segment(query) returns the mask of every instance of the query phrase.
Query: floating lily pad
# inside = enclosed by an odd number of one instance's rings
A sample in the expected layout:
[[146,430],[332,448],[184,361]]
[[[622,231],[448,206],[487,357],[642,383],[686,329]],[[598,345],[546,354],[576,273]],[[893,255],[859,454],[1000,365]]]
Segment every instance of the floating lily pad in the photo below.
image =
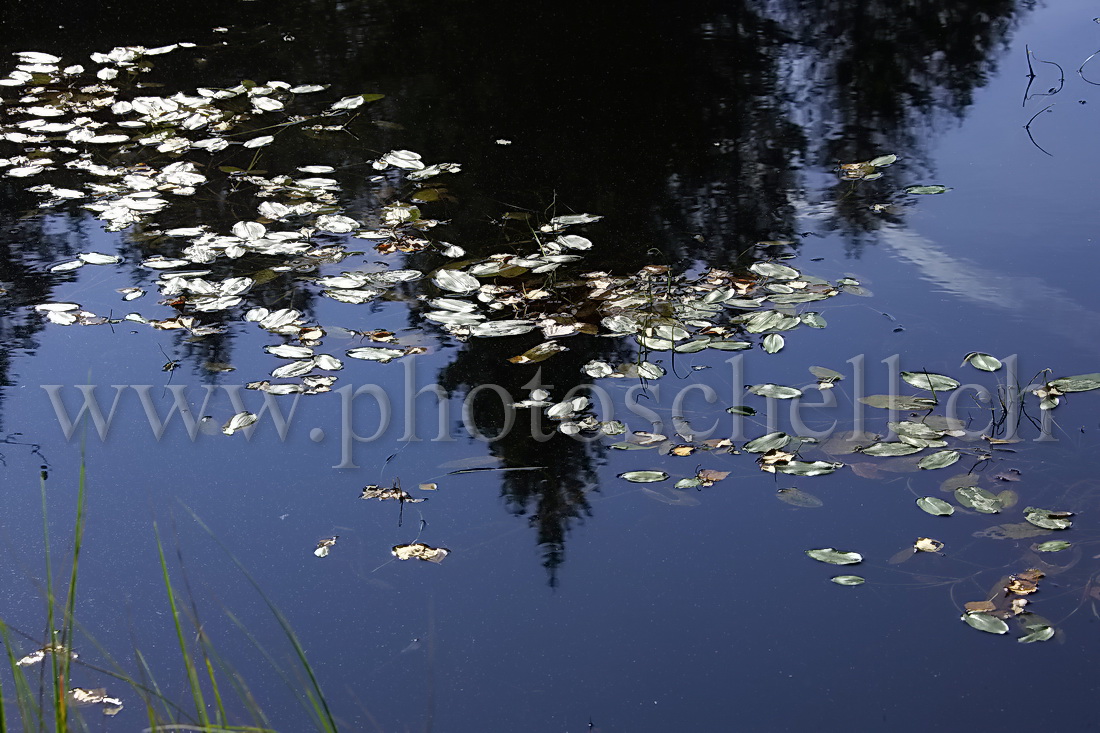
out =
[[943,468],[952,465],[959,460],[960,455],[957,451],[949,450],[943,450],[932,454],[919,461],[917,465],[920,469],[931,470]]
[[884,442],[874,444],[863,448],[860,452],[866,455],[877,456],[901,456],[908,455],[919,452],[922,449],[906,443],[898,442]]
[[1055,628],[1045,625],[1037,627],[1029,633],[1017,639],[1018,643],[1030,643],[1046,641],[1050,640],[1055,634]]
[[618,477],[634,483],[647,483],[663,481],[668,479],[669,475],[662,471],[650,470],[626,471]]
[[954,507],[944,500],[934,497],[921,497],[916,500],[917,505],[924,511],[935,516],[949,516],[954,513]]
[[1048,384],[1054,387],[1062,393],[1087,391],[1100,389],[1100,373],[1086,374],[1052,380]]
[[768,383],[764,384],[760,384],[749,387],[749,392],[757,395],[779,399],[791,399],[802,396],[802,391],[796,388]]
[[858,399],[861,403],[878,408],[899,411],[920,410],[933,409],[937,404],[935,399],[894,395],[873,395]]
[[767,334],[763,340],[763,349],[768,353],[775,353],[779,351],[784,347],[785,343],[784,337],[779,334]]
[[973,628],[984,632],[998,634],[1003,634],[1007,633],[1009,629],[1007,623],[1001,619],[982,612],[967,612],[960,618]]
[[833,548],[824,548],[820,549],[813,549],[805,551],[808,556],[823,563],[838,565],[856,564],[862,562],[863,558],[862,555],[856,552],[845,552],[837,550]]
[[1058,512],[1032,507],[1027,507],[1024,511],[1025,519],[1030,523],[1040,528],[1054,530],[1062,530],[1069,529],[1072,524],[1072,512]]
[[1065,550],[1072,546],[1072,543],[1059,540],[1051,540],[1035,545],[1032,549],[1039,552],[1056,552]]
[[791,441],[791,436],[783,432],[775,432],[752,440],[745,444],[744,449],[749,452],[758,453],[765,453],[771,450],[786,447]]
[[1002,362],[991,355],[979,352],[971,352],[964,357],[963,364],[969,363],[972,366],[983,371],[994,372],[1002,368]]
[[836,576],[830,579],[833,583],[844,586],[855,586],[863,584],[865,581],[864,577],[853,575],[839,575],[841,576]]
[[954,494],[958,502],[963,506],[981,513],[992,514],[999,513],[1003,507],[999,498],[986,490],[976,487],[962,487],[955,490]]
[[920,389],[936,392],[949,391],[958,388],[961,384],[956,380],[944,375],[935,374],[923,372],[901,372],[902,379],[909,384]]
[[844,465],[844,463],[823,461],[816,461],[808,462],[791,460],[785,463],[778,463],[774,465],[774,469],[779,472],[790,475],[805,476],[813,476],[824,475],[832,473]]
[[914,185],[906,188],[905,192],[909,194],[926,195],[942,194],[951,189],[942,185]]

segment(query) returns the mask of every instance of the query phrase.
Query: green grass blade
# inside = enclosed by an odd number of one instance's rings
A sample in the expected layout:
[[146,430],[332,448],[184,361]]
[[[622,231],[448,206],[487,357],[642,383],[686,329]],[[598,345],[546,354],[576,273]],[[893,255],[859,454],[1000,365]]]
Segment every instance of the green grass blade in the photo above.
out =
[[196,669],[188,649],[172,584],[170,578],[157,525],[154,521],[154,529],[163,579],[169,602],[172,616],[186,671],[198,719],[202,726],[209,727],[210,723]]
[[277,621],[293,649],[300,665],[307,675],[311,689],[305,690],[317,722],[326,733],[337,733],[338,727],[312,667],[309,663],[304,650],[288,620],[266,594],[240,561],[200,518],[189,507],[184,506],[203,530],[217,543],[233,562],[259,595]]
[[45,724],[42,715],[41,708],[34,703],[34,694],[28,682],[23,668],[18,666],[11,642],[9,628],[4,622],[0,620],[0,638],[3,642],[13,677],[15,689],[15,696],[24,733],[31,733],[36,727],[43,728]]

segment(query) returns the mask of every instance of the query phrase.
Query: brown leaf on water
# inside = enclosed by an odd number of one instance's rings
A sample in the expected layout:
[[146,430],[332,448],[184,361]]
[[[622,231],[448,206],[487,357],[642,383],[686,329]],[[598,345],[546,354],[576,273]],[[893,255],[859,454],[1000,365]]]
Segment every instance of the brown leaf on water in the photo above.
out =
[[996,610],[996,606],[993,602],[987,601],[977,601],[964,604],[964,608],[968,611],[988,613]]
[[943,549],[944,543],[934,539],[924,537],[920,537],[914,544],[914,550],[921,552],[938,552]]
[[408,503],[420,503],[427,499],[413,497],[398,486],[386,487],[381,487],[377,485],[368,485],[361,490],[360,499],[376,499],[380,501],[389,500],[396,500]]
[[109,697],[104,688],[90,689],[74,688],[69,691],[69,698],[74,705],[90,705],[99,704],[104,706],[102,711],[105,716],[114,716],[123,709],[123,702],[117,698]]
[[1005,587],[1005,592],[1014,593],[1020,595],[1025,595],[1033,593],[1037,591],[1038,587],[1036,583],[1031,581],[1021,579],[1017,577],[1012,579]]
[[706,449],[715,450],[725,448],[732,448],[734,444],[730,439],[726,438],[727,439],[710,439],[702,441],[701,445]]
[[1045,576],[1045,573],[1038,569],[1032,568],[1017,574],[1013,577],[1031,581],[1037,581]]
[[695,452],[695,447],[690,445],[678,445],[671,448],[670,453],[675,456],[688,456]]
[[338,539],[338,536],[331,536],[333,537],[323,539],[318,542],[314,551],[316,557],[323,558],[329,555],[330,550],[336,543]]
[[784,465],[788,463],[793,459],[795,454],[783,451],[779,449],[773,449],[761,455],[757,461],[763,471],[767,472],[776,473],[776,465]]
[[716,482],[720,481],[728,477],[731,472],[725,471],[719,471],[708,469],[703,469],[697,472],[697,478],[703,482],[702,484],[705,488],[711,486]]
[[447,548],[434,548],[422,543],[413,543],[413,544],[393,546],[392,550],[392,554],[400,560],[416,559],[436,563],[441,563],[450,552]]

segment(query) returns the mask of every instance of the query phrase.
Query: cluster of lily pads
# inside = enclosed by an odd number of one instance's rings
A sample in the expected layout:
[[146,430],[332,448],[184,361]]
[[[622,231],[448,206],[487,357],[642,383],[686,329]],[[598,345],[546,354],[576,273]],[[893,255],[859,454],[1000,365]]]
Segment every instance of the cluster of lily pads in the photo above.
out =
[[[42,183],[28,189],[42,196],[42,207],[76,201],[114,232],[141,224],[146,236],[159,236],[176,243],[177,256],[153,255],[142,260],[140,266],[160,275],[154,283],[163,303],[176,311],[170,318],[131,313],[120,319],[103,317],[70,302],[45,302],[34,306],[48,321],[60,325],[99,325],[123,321],[146,324],[158,330],[179,330],[196,339],[225,332],[224,315],[245,306],[245,297],[260,281],[286,272],[317,285],[322,295],[347,304],[371,301],[397,285],[423,276],[416,271],[353,272],[331,277],[317,276],[320,268],[343,261],[350,253],[345,245],[317,242],[315,236],[349,235],[371,241],[379,250],[418,251],[431,243],[418,235],[438,222],[421,217],[417,208],[397,201],[384,208],[369,226],[342,213],[338,179],[322,176],[335,170],[329,165],[310,165],[288,174],[270,174],[211,164],[210,155],[234,146],[258,150],[273,143],[277,135],[298,124],[320,132],[342,130],[349,113],[381,95],[349,95],[307,116],[287,114],[301,96],[325,90],[323,85],[293,85],[278,81],[149,97],[139,78],[154,68],[149,58],[193,45],[184,43],[157,48],[125,47],[92,56],[99,70],[64,64],[59,57],[37,52],[19,52],[17,68],[0,82],[20,96],[2,99],[8,123],[0,126],[0,139],[19,151],[0,160],[6,177],[65,180],[64,184]],[[267,352],[293,361],[272,371],[274,379],[298,378],[297,383],[252,382],[249,387],[279,394],[327,392],[336,377],[314,373],[342,369],[340,358],[315,352],[326,332],[294,309],[247,308],[239,317],[282,339]],[[236,187],[249,187],[258,202],[255,219],[236,223],[224,234],[205,224],[159,230],[155,218],[177,201],[194,195],[220,173],[230,177]],[[418,153],[396,150],[371,162],[376,171],[399,171],[414,181],[461,170],[457,163],[425,164]],[[213,268],[254,254],[284,261],[251,276],[216,277]],[[122,260],[117,254],[87,252],[45,268],[49,273],[65,273],[87,266],[119,265]],[[146,295],[145,288],[121,288],[122,299],[128,303]],[[378,359],[370,348],[347,352],[349,358]],[[413,347],[386,351],[391,357],[421,351]],[[462,250],[448,245],[442,254],[457,256]]]
[[[656,264],[629,274],[585,270],[583,260],[593,241],[569,230],[600,221],[594,214],[561,215],[533,228],[528,246],[469,260],[461,246],[429,239],[427,232],[439,224],[412,204],[394,200],[366,220],[349,216],[333,168],[319,163],[281,174],[212,165],[210,155],[237,146],[257,155],[295,125],[321,133],[342,130],[351,113],[379,95],[355,94],[304,114],[292,114],[303,96],[325,91],[325,86],[269,81],[153,97],[139,80],[153,68],[150,58],[192,45],[184,43],[158,48],[124,47],[92,56],[94,71],[37,51],[17,53],[18,65],[0,84],[16,96],[4,96],[0,143],[9,147],[0,163],[7,178],[45,181],[29,188],[47,206],[76,201],[113,232],[141,225],[145,235],[162,237],[176,254],[148,256],[141,261],[170,316],[132,313],[118,319],[94,314],[77,303],[49,302],[34,306],[50,322],[65,326],[131,322],[202,338],[224,332],[229,318],[256,325],[275,339],[264,351],[285,362],[247,387],[275,394],[314,394],[331,390],[344,360],[321,350],[328,330],[293,308],[250,307],[246,297],[261,282],[282,274],[337,302],[356,305],[375,301],[398,288],[419,288],[422,318],[458,341],[539,333],[542,341],[507,360],[518,365],[537,363],[567,350],[566,338],[582,334],[634,340],[640,357],[626,364],[590,360],[581,370],[588,379],[660,379],[666,371],[649,355],[748,350],[758,345],[769,355],[784,349],[786,334],[800,327],[824,328],[826,319],[806,306],[844,293],[865,294],[857,279],[825,281],[778,261],[761,261],[739,270],[712,268],[693,277]],[[809,477],[833,473],[846,465],[832,458],[846,454],[894,458],[919,455],[917,470],[943,469],[970,455],[977,463],[990,457],[989,449],[951,445],[967,435],[960,420],[930,414],[940,395],[960,387],[953,377],[925,372],[903,372],[904,381],[928,396],[878,395],[861,399],[872,407],[915,413],[887,424],[892,438],[868,434],[841,436],[824,442],[774,431],[738,446],[728,439],[696,440],[689,424],[676,425],[676,436],[635,432],[611,447],[687,457],[698,451],[753,454],[762,472]],[[205,224],[159,230],[156,216],[208,186],[216,174],[226,175],[256,198],[255,216],[220,232]],[[539,409],[565,434],[625,435],[622,422],[601,420],[586,396],[555,400],[541,387],[515,406]],[[413,151],[393,150],[370,162],[375,171],[412,186],[435,175],[460,172],[458,163],[427,164]],[[353,240],[367,241],[381,254],[432,251],[455,261],[432,272],[351,263]],[[342,357],[384,363],[423,352],[423,347],[401,343],[391,331],[358,331],[374,344],[346,350]],[[1053,379],[1033,388],[1043,410],[1055,408],[1066,393],[1100,389],[1100,374]],[[964,481],[951,489],[961,508],[992,514],[1008,506],[1004,498]],[[117,254],[87,252],[45,268],[50,274],[122,263]],[[874,181],[895,155],[840,166],[842,179]],[[215,267],[257,255],[277,262],[254,275],[216,276]],[[1043,531],[1069,528],[1069,513],[1028,507],[1024,519]],[[730,475],[726,470],[698,469],[675,484],[678,490],[708,487]],[[416,543],[393,547],[394,557],[440,562],[448,551]],[[775,401],[799,398],[803,389],[766,382],[748,387],[748,393]],[[917,505],[927,513],[947,517],[956,508],[938,497],[920,497]],[[637,470],[620,474],[627,482],[654,483],[671,478],[665,471]],[[844,376],[826,367],[811,367],[819,390],[832,389]],[[963,362],[986,372],[998,371],[1002,364],[989,354],[971,353]],[[399,489],[366,488],[362,498],[418,501]],[[257,416],[240,412],[222,429],[228,436],[253,423]],[[790,487],[778,498],[805,507],[818,500]],[[810,555],[827,562],[858,555],[825,548]],[[990,631],[994,625],[971,608],[965,618],[974,627]],[[124,303],[145,297],[146,289],[131,286],[118,291]],[[914,552],[940,552],[943,543],[919,537]],[[314,553],[324,558],[339,538],[319,541]],[[944,186],[919,186],[908,193],[942,193]],[[730,413],[755,415],[752,407],[733,405]],[[821,460],[801,456],[812,449],[826,454]]]
[[[974,462],[968,472],[945,479],[941,488],[952,495],[957,505],[935,495],[918,497],[915,505],[928,514],[947,518],[960,509],[978,515],[998,514],[1015,506],[1020,496],[1010,489],[995,493],[980,487],[975,466],[994,457],[994,452],[1016,439],[967,431],[965,423],[957,418],[933,414],[942,396],[962,386],[951,376],[926,372],[901,372],[902,381],[926,394],[908,395],[875,395],[859,398],[864,405],[909,415],[886,423],[890,437],[866,432],[838,433],[824,441],[775,431],[738,445],[728,439],[691,440],[690,426],[677,425],[675,437],[639,431],[613,447],[631,450],[656,449],[665,456],[690,456],[697,452],[753,454],[761,471],[811,477],[831,473],[846,465],[837,461],[801,459],[802,451],[818,451],[830,458],[843,455],[909,459],[908,470],[936,470],[952,466],[965,456]],[[989,599],[967,605],[963,620],[973,628],[999,634],[1008,632],[1007,620],[1015,619],[1025,633],[1018,640],[1026,643],[1049,640],[1056,633],[1049,621],[1023,608],[1029,603],[1022,596],[1035,592],[1041,571],[1031,570],[1012,577],[1002,590]],[[1022,512],[1024,521],[974,533],[978,537],[1032,538],[1072,528],[1074,512],[1027,506]],[[1054,409],[1063,394],[1100,389],[1100,374],[1087,374],[1030,384],[1025,390],[1040,398],[1040,410]],[[805,551],[810,558],[836,566],[863,562],[861,553],[826,548]],[[675,482],[675,489],[690,489],[709,486],[730,472],[695,468],[693,474]],[[777,400],[798,398],[803,392],[799,388],[771,384],[750,386],[747,391]],[[776,494],[781,501],[800,507],[822,506],[819,499],[797,488],[782,488]],[[672,478],[668,472],[655,470],[634,470],[619,474],[622,479],[636,483],[658,483]],[[966,355],[962,363],[988,373],[1000,370],[1003,364],[991,355],[975,352]],[[919,537],[903,555],[942,552],[945,543],[929,537]],[[825,367],[811,367],[819,389],[832,389],[844,376]],[[1064,540],[1048,540],[1032,545],[1033,552],[1058,552],[1073,546]],[[865,478],[879,478],[874,464],[852,463],[852,471]],[[831,578],[837,585],[861,585],[866,579],[854,574]],[[1020,472],[1012,468],[993,477],[994,481],[1019,482]],[[756,415],[753,408],[737,405],[728,410],[738,415]]]

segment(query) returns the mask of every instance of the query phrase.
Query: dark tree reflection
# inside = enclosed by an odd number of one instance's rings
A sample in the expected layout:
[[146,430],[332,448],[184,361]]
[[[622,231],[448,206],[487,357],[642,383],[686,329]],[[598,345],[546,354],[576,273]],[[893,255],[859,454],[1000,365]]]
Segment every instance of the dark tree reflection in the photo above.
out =
[[[870,210],[874,202],[904,203],[895,191],[932,173],[924,143],[965,114],[977,89],[987,82],[1030,0],[706,0],[688,3],[520,3],[495,0],[426,6],[400,0],[167,3],[150,13],[147,2],[44,0],[37,3],[7,3],[0,12],[7,50],[43,50],[83,62],[88,52],[123,45],[195,41],[200,48],[163,58],[157,78],[171,89],[232,85],[243,79],[328,83],[341,94],[384,92],[349,134],[325,140],[305,138],[264,153],[263,165],[275,172],[317,162],[345,168],[342,182],[352,216],[366,217],[389,195],[412,193],[372,180],[366,161],[394,147],[413,149],[433,161],[459,160],[465,171],[448,184],[450,223],[439,236],[460,244],[473,256],[496,250],[500,240],[488,223],[506,210],[525,209],[542,219],[557,213],[588,211],[605,215],[586,267],[631,271],[648,262],[703,262],[720,268],[749,263],[760,240],[800,240],[797,212],[808,207],[820,213],[815,226],[844,233],[855,257],[884,221],[903,221],[905,205],[886,215]],[[0,305],[0,384],[11,383],[11,353],[33,350],[40,319],[15,305],[45,301],[58,278],[42,276],[43,266],[77,250],[89,220],[75,207],[44,217],[22,218],[34,202],[6,184],[0,240],[0,279],[8,293]],[[503,493],[513,511],[531,515],[553,579],[569,526],[589,513],[586,493],[596,482],[597,448],[559,436],[543,444],[518,429],[489,445],[506,466],[548,465],[547,471],[503,473]],[[518,395],[534,371],[504,362],[532,344],[475,340],[465,345],[438,381],[459,393],[493,382]],[[228,225],[251,214],[225,186],[181,202],[160,226]],[[593,357],[629,358],[629,347],[576,337],[572,350],[545,363],[546,381],[569,387],[580,381],[579,366]],[[877,185],[856,185],[827,177],[836,163],[862,160],[892,152],[902,158]],[[278,277],[248,296],[256,304],[310,310],[311,289]],[[185,346],[194,362],[231,360],[231,339],[214,337]],[[126,243],[128,263],[152,253],[171,254],[173,243],[137,236]],[[272,263],[249,259],[219,266],[215,277],[254,274]],[[479,430],[495,435],[503,415],[487,408],[475,414]]]

